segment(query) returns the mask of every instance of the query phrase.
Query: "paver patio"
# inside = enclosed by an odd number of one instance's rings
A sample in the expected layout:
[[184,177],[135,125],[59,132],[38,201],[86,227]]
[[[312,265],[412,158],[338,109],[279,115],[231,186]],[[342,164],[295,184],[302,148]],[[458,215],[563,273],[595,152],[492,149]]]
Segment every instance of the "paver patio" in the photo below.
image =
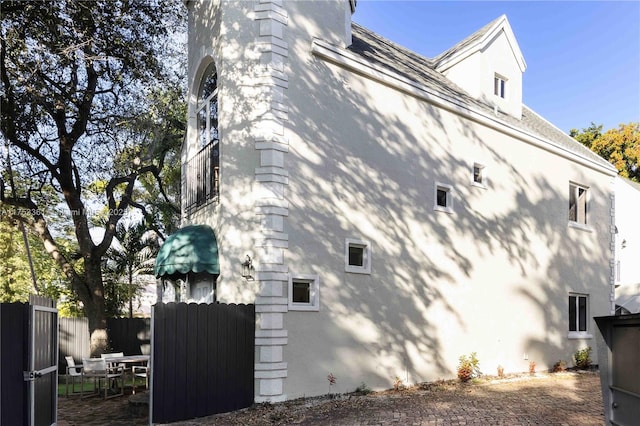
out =
[[[526,376],[497,380],[483,380],[478,383],[464,384],[447,382],[423,385],[403,391],[389,391],[372,393],[368,395],[347,395],[334,398],[315,398],[301,399],[273,405],[261,404],[244,410],[173,424],[173,426],[218,425],[287,425],[291,424],[314,425],[556,425],[604,425],[604,420],[599,375],[593,372],[569,372],[556,374],[539,374],[533,377]],[[127,398],[116,398],[106,401],[95,398],[80,400],[73,398],[59,398],[58,426],[83,425],[108,425],[119,426],[148,424],[148,417],[135,417],[130,414]]]

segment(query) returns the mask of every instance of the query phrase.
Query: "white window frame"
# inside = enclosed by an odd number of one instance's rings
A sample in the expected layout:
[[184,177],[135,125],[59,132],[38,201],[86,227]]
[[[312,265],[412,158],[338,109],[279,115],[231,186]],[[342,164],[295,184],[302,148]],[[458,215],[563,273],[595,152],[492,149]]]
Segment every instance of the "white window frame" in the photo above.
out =
[[[471,185],[486,189],[487,187],[487,166],[482,163],[474,162],[472,166],[471,175]],[[477,167],[480,171],[481,181],[477,182],[475,179],[475,171]]]
[[[569,217],[568,220],[569,226],[586,230],[590,230],[588,223],[590,196],[590,192],[589,187],[570,181],[569,184],[569,209],[568,213]],[[572,196],[575,201],[576,205],[575,221],[571,217],[572,202]],[[579,196],[579,190],[584,190],[583,196]],[[584,207],[579,209],[582,205]],[[580,216],[582,212],[583,217]]]
[[[204,70],[201,78],[196,101],[196,109],[195,113],[196,119],[196,130],[198,142],[198,147],[201,148],[211,143],[215,145],[219,145],[220,138],[219,131],[219,122],[217,126],[212,126],[211,120],[211,113],[212,105],[215,104],[216,112],[219,115],[218,85],[216,84],[214,91],[205,98],[202,98],[202,86],[207,78],[211,75],[210,68],[213,65],[213,72],[216,76],[217,80],[217,69],[214,63],[210,63]],[[215,141],[210,141],[211,129],[212,127],[214,128],[218,137]],[[203,113],[205,118],[205,126],[203,130],[201,127],[201,113]]]
[[[449,213],[453,213],[453,187],[447,184],[436,182],[434,186],[434,210]],[[442,206],[438,204],[438,191],[440,190],[446,192],[446,198],[445,200],[446,206]]]
[[[319,301],[320,296],[319,289],[320,282],[319,280],[319,276],[315,274],[289,274],[288,285],[288,307],[290,311],[319,311],[320,306]],[[294,282],[303,282],[309,284],[310,299],[309,303],[293,302],[293,286]]]
[[500,74],[494,73],[494,95],[502,99],[507,99],[507,85],[508,79]]
[[[347,238],[345,240],[345,271],[350,273],[367,274],[371,274],[371,245],[369,241],[359,239]],[[358,247],[363,249],[363,266],[349,264],[349,249],[351,246]]]
[[[588,294],[580,293],[569,293],[567,299],[570,304],[570,297],[575,297],[575,304],[576,302],[575,311],[576,316],[575,321],[577,330],[570,330],[570,317],[569,307],[567,307],[568,330],[568,339],[590,339],[594,337],[590,333],[590,298]],[[585,315],[585,330],[579,330],[579,323],[580,313],[579,302],[579,298],[586,298]]]

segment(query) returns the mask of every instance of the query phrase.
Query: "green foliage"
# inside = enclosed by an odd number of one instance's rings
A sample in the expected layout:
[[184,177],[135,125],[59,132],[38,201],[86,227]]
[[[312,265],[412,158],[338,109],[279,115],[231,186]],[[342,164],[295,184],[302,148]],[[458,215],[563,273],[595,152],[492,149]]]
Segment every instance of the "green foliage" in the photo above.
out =
[[[14,217],[34,230],[61,271],[73,290],[73,300],[80,300],[89,318],[90,332],[105,328],[105,295],[116,297],[118,293],[104,288],[102,272],[104,258],[123,214],[133,207],[143,212],[147,220],[156,222],[151,227],[170,229],[176,221],[176,207],[168,208],[179,199],[179,192],[171,196],[161,189],[165,171],[174,183],[170,189],[175,190],[179,181],[179,147],[184,131],[185,111],[180,88],[184,87],[184,50],[175,34],[184,33],[185,16],[181,3],[150,0],[36,1],[2,1],[2,21],[0,78],[3,84],[0,93],[0,141],[8,154],[2,159],[4,187],[1,204],[24,210]],[[101,241],[94,241],[89,231],[95,220],[108,225]],[[106,345],[106,340],[92,340],[92,353],[99,352],[97,345]],[[162,208],[155,208],[156,199],[162,199]],[[93,218],[95,211],[100,211],[104,216]],[[19,265],[8,265],[18,271]]]
[[465,382],[473,378],[481,377],[481,372],[479,368],[479,362],[476,352],[472,352],[469,356],[465,355],[460,356],[458,365],[457,370],[457,375],[460,381]]
[[586,347],[575,352],[573,356],[575,362],[575,366],[580,369],[588,369],[591,365],[592,361],[590,357],[590,352],[591,354],[592,348],[590,347]]
[[159,249],[159,244],[156,234],[148,230],[143,221],[126,225],[121,222],[117,227],[114,243],[107,253],[104,267],[105,297],[107,316],[112,317],[121,316],[124,310],[124,306],[128,303],[129,307],[128,311],[129,317],[133,317],[133,299],[140,295],[143,289],[139,282],[138,278],[152,276],[155,258]]
[[26,234],[29,246],[38,289],[34,289],[24,238],[18,223],[9,216],[9,210],[0,210],[0,302],[26,302],[30,294],[38,293],[58,300],[70,297],[69,284],[56,263],[45,251],[42,241],[31,233]]
[[589,127],[581,130],[571,129],[570,135],[615,166],[620,175],[636,182],[640,182],[640,122],[633,122],[626,124],[622,124],[616,129],[610,129],[602,134],[602,125],[596,126],[593,122]]
[[363,382],[355,389],[354,393],[361,395],[366,395],[372,392],[372,391],[365,382]]

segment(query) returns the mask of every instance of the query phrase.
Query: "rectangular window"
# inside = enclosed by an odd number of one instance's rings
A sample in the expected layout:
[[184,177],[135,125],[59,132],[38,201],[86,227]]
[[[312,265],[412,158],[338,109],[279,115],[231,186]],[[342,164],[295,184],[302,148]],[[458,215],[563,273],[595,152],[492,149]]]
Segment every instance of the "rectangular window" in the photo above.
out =
[[506,99],[506,83],[507,79],[503,77],[496,74],[494,77],[494,94],[499,97],[504,99],[505,97]]
[[587,188],[576,184],[570,183],[569,204],[569,221],[583,225],[587,225]]
[[452,197],[452,187],[449,185],[438,183],[436,183],[434,193],[435,198],[434,209],[435,210],[451,213],[453,212]]
[[347,238],[345,241],[345,271],[348,272],[355,273],[370,274],[371,270],[371,247],[369,242],[364,240],[352,239]]
[[308,274],[293,274],[289,276],[288,299],[289,310],[296,311],[319,311],[319,279],[318,275]]
[[568,300],[569,330],[570,337],[587,337],[588,331],[588,318],[589,312],[588,295],[574,294],[570,294]]
[[486,187],[486,171],[485,166],[479,163],[474,163],[473,165],[472,178],[472,182],[475,186]]
[[292,299],[293,303],[304,303],[308,304],[311,300],[310,293],[311,295],[311,283],[307,281],[292,281],[292,293],[293,291]]

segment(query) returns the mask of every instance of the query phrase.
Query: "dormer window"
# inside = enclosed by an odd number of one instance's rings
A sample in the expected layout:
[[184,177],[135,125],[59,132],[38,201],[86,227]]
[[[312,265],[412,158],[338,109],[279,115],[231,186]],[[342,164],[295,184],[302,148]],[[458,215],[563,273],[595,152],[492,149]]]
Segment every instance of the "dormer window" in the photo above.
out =
[[497,74],[495,74],[494,79],[494,94],[499,97],[505,99],[506,97],[506,87],[507,79],[504,77]]

